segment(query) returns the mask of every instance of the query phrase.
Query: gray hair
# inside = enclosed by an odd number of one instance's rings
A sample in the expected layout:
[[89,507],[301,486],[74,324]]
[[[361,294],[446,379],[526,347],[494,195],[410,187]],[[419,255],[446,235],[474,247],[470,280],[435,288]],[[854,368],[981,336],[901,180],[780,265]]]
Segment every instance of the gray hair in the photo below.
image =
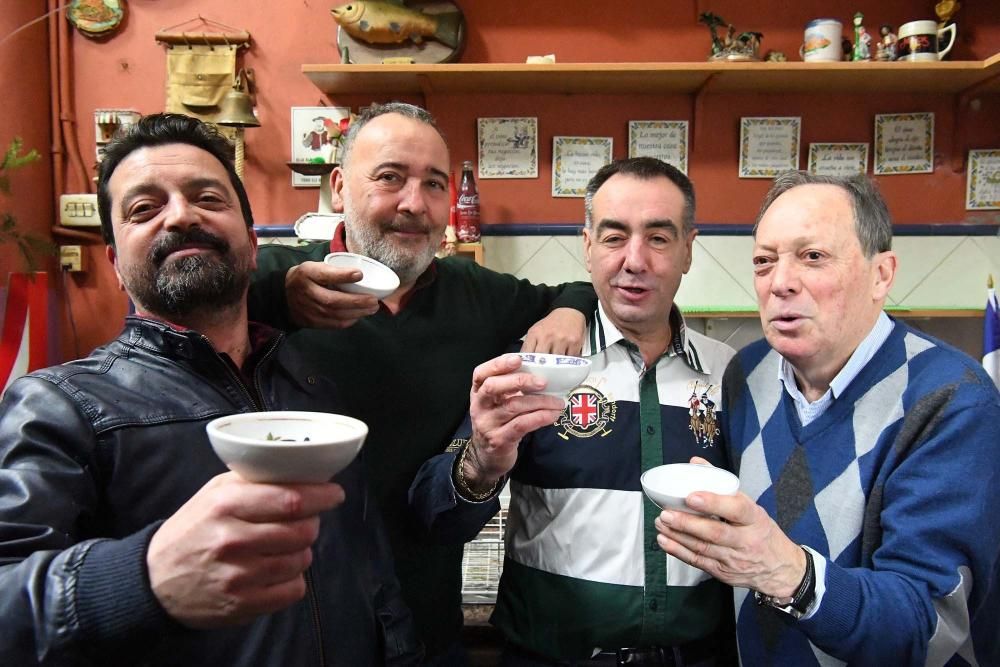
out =
[[847,177],[838,177],[812,174],[804,171],[790,170],[777,176],[765,197],[754,224],[753,233],[755,238],[761,220],[767,210],[780,195],[796,187],[804,185],[831,185],[841,188],[849,197],[852,203],[856,234],[865,256],[870,259],[876,254],[890,250],[892,246],[892,222],[886,203],[873,182],[863,175]]
[[444,135],[437,125],[435,118],[426,110],[418,106],[401,102],[390,102],[383,104],[373,104],[366,108],[364,112],[360,114],[350,126],[344,137],[341,159],[341,166],[346,167],[355,142],[358,135],[367,123],[380,116],[392,113],[404,116],[423,123],[435,129],[447,145]]
[[584,202],[585,208],[585,227],[592,230],[593,218],[593,199],[596,193],[604,183],[616,174],[628,175],[641,180],[649,180],[660,177],[665,178],[678,187],[684,197],[684,209],[682,213],[682,232],[686,234],[694,228],[695,204],[695,197],[693,185],[686,175],[673,166],[656,158],[648,157],[639,157],[616,160],[600,168],[586,185]]

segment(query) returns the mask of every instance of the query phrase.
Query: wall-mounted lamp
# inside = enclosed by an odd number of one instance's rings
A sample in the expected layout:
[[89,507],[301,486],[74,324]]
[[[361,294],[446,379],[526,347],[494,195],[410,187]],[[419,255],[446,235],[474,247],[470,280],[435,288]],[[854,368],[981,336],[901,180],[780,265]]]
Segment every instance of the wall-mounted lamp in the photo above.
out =
[[240,69],[234,81],[233,87],[225,96],[220,104],[220,110],[216,116],[215,122],[220,125],[235,128],[235,167],[237,173],[242,179],[245,155],[243,131],[248,127],[259,127],[260,123],[254,114],[252,96],[254,86],[253,69]]

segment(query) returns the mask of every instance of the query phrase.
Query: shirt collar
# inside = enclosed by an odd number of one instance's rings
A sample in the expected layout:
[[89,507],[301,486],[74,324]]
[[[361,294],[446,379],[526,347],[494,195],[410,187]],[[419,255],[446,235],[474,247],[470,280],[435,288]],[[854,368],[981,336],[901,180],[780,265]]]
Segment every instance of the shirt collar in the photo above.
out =
[[[589,328],[587,341],[585,341],[584,354],[595,354],[602,352],[616,343],[620,343],[634,359],[638,352],[637,346],[626,338],[611,320],[599,301],[593,321]],[[677,306],[673,303],[668,318],[672,333],[670,342],[662,357],[681,356],[692,370],[707,375],[712,371],[704,366],[696,349],[686,335],[686,324],[682,314]],[[639,368],[643,366],[640,355]]]
[[[844,366],[833,379],[827,392],[832,398],[838,398],[845,390],[872,358],[889,336],[894,327],[894,323],[883,310],[872,329],[859,345]],[[779,378],[792,398],[797,401],[808,402],[797,386],[792,365],[785,358],[781,357],[778,370]]]

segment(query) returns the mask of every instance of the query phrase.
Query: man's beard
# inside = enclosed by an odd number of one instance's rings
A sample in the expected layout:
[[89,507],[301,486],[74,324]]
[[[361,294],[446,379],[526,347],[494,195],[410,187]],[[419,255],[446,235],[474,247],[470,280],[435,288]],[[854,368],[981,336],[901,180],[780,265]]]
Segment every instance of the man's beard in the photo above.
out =
[[[168,232],[161,235],[150,249],[145,262],[137,266],[127,267],[123,274],[123,281],[132,298],[151,313],[173,320],[186,317],[198,312],[209,313],[232,307],[243,299],[250,280],[251,268],[250,254],[240,258],[232,253],[230,245],[223,239],[193,226],[185,232]],[[201,253],[167,261],[168,256],[177,249],[192,243],[206,245],[217,252],[218,256],[208,253]]]
[[[358,219],[345,209],[346,234],[351,251],[374,259],[386,265],[396,273],[402,284],[412,283],[427,269],[434,257],[437,249],[432,239],[424,250],[414,251],[393,244],[386,235],[382,234],[381,226],[371,221],[352,223]],[[397,218],[390,227],[412,229],[418,227],[423,230],[425,226],[416,221]]]

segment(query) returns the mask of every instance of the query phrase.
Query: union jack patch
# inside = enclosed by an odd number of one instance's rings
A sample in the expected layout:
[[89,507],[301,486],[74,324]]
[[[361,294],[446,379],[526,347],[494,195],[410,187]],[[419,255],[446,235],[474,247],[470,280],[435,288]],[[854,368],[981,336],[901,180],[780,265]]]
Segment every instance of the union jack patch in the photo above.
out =
[[569,397],[567,407],[555,424],[564,430],[557,435],[568,441],[570,435],[582,438],[586,438],[598,435],[602,437],[609,435],[612,431],[610,425],[615,421],[617,405],[595,388],[587,385],[580,385]]

